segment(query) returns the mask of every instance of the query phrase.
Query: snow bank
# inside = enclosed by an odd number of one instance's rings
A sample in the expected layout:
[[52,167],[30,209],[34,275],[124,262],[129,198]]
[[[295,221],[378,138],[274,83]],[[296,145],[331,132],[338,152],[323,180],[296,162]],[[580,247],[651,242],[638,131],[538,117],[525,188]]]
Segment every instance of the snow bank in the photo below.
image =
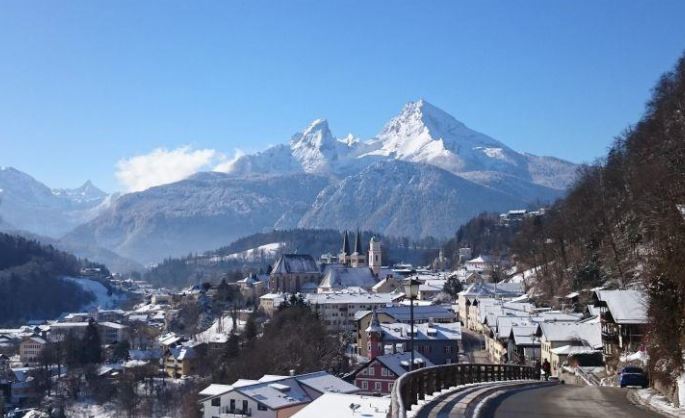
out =
[[650,407],[655,410],[667,416],[676,417],[685,417],[685,409],[674,407],[667,399],[652,388],[648,388],[646,389],[640,389],[635,392],[635,396],[639,402]]
[[116,308],[123,298],[124,297],[113,294],[109,296],[108,289],[101,283],[91,279],[79,277],[63,277],[62,279],[79,285],[83,290],[94,295],[95,300],[89,304],[81,308],[81,310],[86,311],[96,308],[109,309]]

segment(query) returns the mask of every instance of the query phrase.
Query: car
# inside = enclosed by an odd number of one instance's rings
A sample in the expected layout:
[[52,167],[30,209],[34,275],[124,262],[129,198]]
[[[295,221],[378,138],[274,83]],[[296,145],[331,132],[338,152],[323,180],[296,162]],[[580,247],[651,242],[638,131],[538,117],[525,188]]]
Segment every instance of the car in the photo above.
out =
[[642,368],[636,367],[624,367],[619,374],[619,382],[621,389],[630,386],[638,386],[644,388],[649,387],[649,381],[647,377]]

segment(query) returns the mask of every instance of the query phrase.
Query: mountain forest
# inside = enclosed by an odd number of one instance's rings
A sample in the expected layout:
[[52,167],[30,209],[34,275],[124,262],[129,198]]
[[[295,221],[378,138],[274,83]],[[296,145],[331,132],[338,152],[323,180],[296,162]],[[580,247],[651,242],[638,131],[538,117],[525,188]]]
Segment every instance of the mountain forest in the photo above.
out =
[[673,71],[663,75],[654,89],[643,118],[616,138],[606,157],[583,169],[567,196],[552,206],[544,216],[532,218],[523,224],[511,244],[514,257],[525,268],[539,267],[536,289],[542,297],[551,301],[553,296],[576,290],[586,289],[603,284],[619,288],[642,284],[648,291],[650,328],[647,342],[653,376],[668,380],[674,379],[683,369],[683,354],[685,347],[685,57],[681,57]]

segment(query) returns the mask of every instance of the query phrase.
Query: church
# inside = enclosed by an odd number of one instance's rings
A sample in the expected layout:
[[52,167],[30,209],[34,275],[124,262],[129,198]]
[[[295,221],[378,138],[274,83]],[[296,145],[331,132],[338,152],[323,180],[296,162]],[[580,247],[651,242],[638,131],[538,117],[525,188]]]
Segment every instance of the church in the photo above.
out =
[[310,255],[298,254],[285,254],[281,255],[270,272],[268,283],[269,292],[312,293],[320,293],[340,290],[351,287],[363,288],[369,292],[381,280],[391,273],[391,270],[382,268],[382,248],[380,240],[375,237],[370,238],[368,251],[363,250],[362,235],[358,230],[354,237],[354,245],[350,247],[350,232],[344,231],[342,238],[342,247],[337,257],[332,257],[336,261],[326,265],[322,273],[318,264]]
[[319,293],[339,290],[350,287],[359,287],[370,291],[377,282],[381,279],[383,274],[382,263],[382,251],[381,242],[375,236],[370,239],[368,253],[362,247],[362,236],[358,230],[354,238],[354,246],[350,249],[350,233],[346,230],[343,234],[342,247],[337,259],[337,263],[327,265],[324,271],[322,280],[318,288]]

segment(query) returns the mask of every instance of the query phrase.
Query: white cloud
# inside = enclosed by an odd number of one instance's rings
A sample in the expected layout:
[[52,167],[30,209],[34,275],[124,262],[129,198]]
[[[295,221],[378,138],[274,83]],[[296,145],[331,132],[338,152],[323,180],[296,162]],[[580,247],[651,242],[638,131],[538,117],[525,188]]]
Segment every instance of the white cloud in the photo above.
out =
[[241,149],[236,149],[233,158],[229,159],[222,155],[221,162],[214,167],[213,171],[227,173],[231,171],[235,162],[246,154]]
[[212,149],[202,149],[194,150],[188,145],[171,150],[158,148],[147,154],[135,156],[118,161],[116,168],[116,177],[127,192],[141,191],[154,186],[176,182],[200,171],[209,169],[226,158],[222,154]]

